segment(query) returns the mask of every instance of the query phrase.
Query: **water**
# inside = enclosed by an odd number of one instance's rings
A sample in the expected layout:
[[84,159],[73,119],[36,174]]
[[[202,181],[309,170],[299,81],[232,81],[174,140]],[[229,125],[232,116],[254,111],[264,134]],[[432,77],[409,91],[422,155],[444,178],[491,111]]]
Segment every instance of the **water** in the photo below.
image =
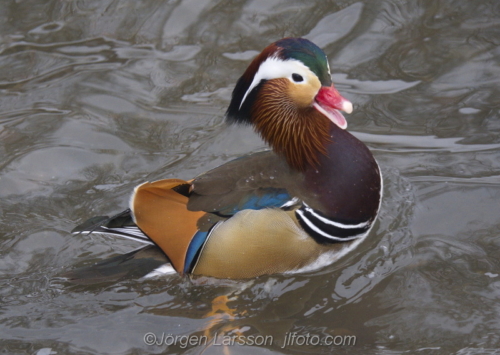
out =
[[[142,354],[146,353],[247,354],[347,353],[352,354],[500,354],[500,219],[499,210],[500,188],[500,3],[495,0],[476,2],[462,0],[310,1],[258,0],[250,1],[196,0],[174,1],[3,1],[0,5],[0,222],[0,349],[7,354]],[[383,170],[385,194],[380,218],[369,238],[357,250],[334,265],[308,274],[265,276],[246,283],[215,283],[211,280],[194,285],[177,277],[149,280],[125,278],[118,282],[86,286],[72,285],[57,278],[61,272],[134,249],[135,243],[108,238],[73,236],[68,231],[92,215],[116,213],[126,206],[131,189],[142,181],[174,177],[187,179],[243,154],[265,147],[250,129],[224,126],[223,117],[233,85],[252,57],[266,45],[284,36],[306,36],[326,50],[337,88],[354,103],[355,112],[347,117],[350,130],[372,149]],[[258,346],[227,345],[146,345],[143,339],[149,331],[157,337],[218,335],[271,336],[274,342]],[[356,336],[356,345],[285,345],[285,335],[318,337]],[[228,296],[233,315],[210,315],[214,298]]]

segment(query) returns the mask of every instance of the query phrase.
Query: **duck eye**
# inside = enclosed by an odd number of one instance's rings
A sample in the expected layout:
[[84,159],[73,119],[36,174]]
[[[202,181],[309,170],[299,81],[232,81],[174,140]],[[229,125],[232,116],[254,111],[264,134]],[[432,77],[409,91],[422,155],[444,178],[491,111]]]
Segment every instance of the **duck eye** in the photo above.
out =
[[302,76],[300,74],[294,73],[292,75],[292,79],[296,82],[302,82],[304,80]]

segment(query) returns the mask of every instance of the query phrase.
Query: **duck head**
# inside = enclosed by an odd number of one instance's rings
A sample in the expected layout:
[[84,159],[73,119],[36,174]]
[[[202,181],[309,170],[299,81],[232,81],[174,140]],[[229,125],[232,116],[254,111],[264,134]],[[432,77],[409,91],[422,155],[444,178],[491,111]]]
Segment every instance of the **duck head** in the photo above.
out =
[[228,122],[252,124],[265,141],[279,154],[284,156],[290,167],[302,171],[309,167],[316,167],[319,162],[319,154],[326,154],[325,146],[330,142],[332,125],[343,130],[347,127],[347,122],[340,111],[352,113],[352,104],[340,95],[333,85],[326,55],[321,49],[309,40],[301,38],[285,38],[269,45],[253,60],[243,75],[238,81],[232,95],[232,99],[226,114]]

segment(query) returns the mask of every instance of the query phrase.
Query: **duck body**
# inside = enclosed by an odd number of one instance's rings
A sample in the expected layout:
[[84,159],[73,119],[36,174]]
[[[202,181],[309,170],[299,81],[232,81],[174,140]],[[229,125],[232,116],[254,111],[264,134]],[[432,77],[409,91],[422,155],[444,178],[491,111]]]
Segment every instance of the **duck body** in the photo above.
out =
[[352,111],[352,105],[340,96],[331,82],[327,60],[321,49],[305,39],[287,38],[270,45],[254,60],[236,85],[227,114],[229,123],[251,124],[273,149],[248,155],[229,162],[188,181],[172,179],[141,184],[135,189],[130,201],[130,209],[116,218],[99,220],[99,224],[76,229],[77,232],[106,232],[134,238],[153,243],[165,253],[175,270],[182,275],[202,275],[220,278],[241,279],[276,273],[296,272],[314,269],[333,262],[360,243],[368,234],[377,216],[382,195],[382,179],[378,165],[367,146],[345,130],[346,122],[339,110]]

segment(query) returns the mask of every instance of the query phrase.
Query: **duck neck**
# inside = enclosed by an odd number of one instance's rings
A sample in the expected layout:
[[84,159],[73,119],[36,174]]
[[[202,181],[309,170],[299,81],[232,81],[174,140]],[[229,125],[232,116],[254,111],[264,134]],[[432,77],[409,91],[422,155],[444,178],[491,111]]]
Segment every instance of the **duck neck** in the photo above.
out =
[[311,203],[311,208],[315,209],[330,217],[345,223],[359,223],[374,220],[378,212],[381,196],[381,175],[378,165],[368,147],[348,132],[339,128],[335,124],[330,124],[329,131],[329,141],[325,148],[327,153],[319,155],[319,163],[317,167],[308,167],[304,173],[304,182],[315,198]]
[[251,115],[255,129],[277,154],[283,156],[290,167],[298,171],[304,172],[310,167],[319,167],[321,156],[327,155],[326,148],[331,140],[330,129],[331,123],[326,117],[311,106],[303,107],[297,107],[290,97],[282,94],[286,89],[286,80],[275,80],[262,86],[256,99],[257,104],[253,105]]

